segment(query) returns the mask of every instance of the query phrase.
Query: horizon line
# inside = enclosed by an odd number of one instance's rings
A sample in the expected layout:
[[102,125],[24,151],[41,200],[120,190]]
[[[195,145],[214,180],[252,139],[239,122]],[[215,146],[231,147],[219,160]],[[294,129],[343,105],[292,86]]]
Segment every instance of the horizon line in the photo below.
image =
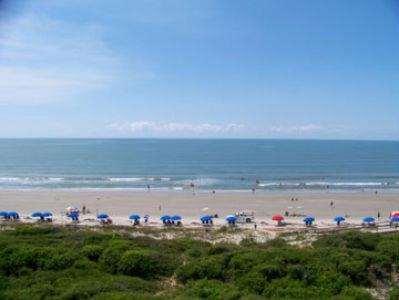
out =
[[89,139],[93,140],[97,139],[98,140],[281,140],[312,141],[364,141],[387,142],[399,142],[399,138],[395,139],[389,139],[367,138],[297,138],[289,137],[285,138],[263,137],[42,137],[39,136],[35,137],[0,137],[0,140],[40,140],[58,140],[62,139],[69,140],[82,140],[84,139],[89,140]]

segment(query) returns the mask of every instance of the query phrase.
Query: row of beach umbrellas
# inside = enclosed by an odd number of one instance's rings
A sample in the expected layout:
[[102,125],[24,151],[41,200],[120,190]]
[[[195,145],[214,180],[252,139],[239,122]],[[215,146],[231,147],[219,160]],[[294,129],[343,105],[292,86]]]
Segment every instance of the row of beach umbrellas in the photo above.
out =
[[[164,215],[160,217],[160,220],[164,222],[169,221],[181,221],[182,217],[179,215]],[[54,215],[50,212],[33,212],[30,217],[37,218],[50,218]],[[4,211],[0,211],[0,217],[7,218],[19,218],[19,214],[14,211],[8,212]],[[70,209],[72,210],[67,211],[67,217],[74,219],[77,219],[79,216],[79,211]],[[200,217],[200,221],[204,223],[212,222],[213,216],[208,215],[204,215]],[[366,217],[362,219],[363,223],[370,224],[375,223],[375,217]],[[229,215],[224,219],[229,223],[234,223],[237,221],[237,217],[233,215]],[[302,220],[307,224],[311,224],[315,221],[315,217],[308,216]],[[284,219],[284,217],[280,215],[276,215],[272,216],[272,221],[282,222]],[[137,214],[133,214],[129,216],[129,220],[139,221],[141,218],[141,216]],[[390,220],[395,223],[399,223],[399,212],[398,214],[392,215]],[[109,218],[109,214],[101,213],[97,215],[97,218],[101,220]],[[333,219],[338,224],[347,220],[342,216],[338,216]],[[149,218],[146,215],[145,218]]]

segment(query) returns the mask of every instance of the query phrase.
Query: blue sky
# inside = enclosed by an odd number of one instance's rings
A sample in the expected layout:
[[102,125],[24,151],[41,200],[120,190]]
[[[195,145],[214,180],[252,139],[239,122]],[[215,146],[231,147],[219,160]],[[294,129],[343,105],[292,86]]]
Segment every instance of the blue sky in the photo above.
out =
[[65,0],[50,1],[46,0],[21,1],[16,5],[0,5],[0,137],[205,137],[292,138],[399,139],[399,3],[395,0],[338,0],[331,1],[301,0],[143,0],[139,1]]

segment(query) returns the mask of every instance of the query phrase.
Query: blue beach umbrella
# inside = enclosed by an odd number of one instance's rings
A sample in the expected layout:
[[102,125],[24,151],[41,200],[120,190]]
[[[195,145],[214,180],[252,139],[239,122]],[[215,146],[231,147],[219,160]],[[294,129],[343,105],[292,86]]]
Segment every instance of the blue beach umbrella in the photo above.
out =
[[226,221],[229,222],[234,222],[238,219],[234,216],[232,215],[230,215],[226,217]]
[[175,215],[170,218],[174,221],[178,221],[182,220],[182,217],[178,215]]
[[336,222],[340,222],[345,221],[345,218],[341,216],[336,216],[338,217],[335,217],[334,221]]
[[392,219],[391,217],[391,222],[395,222],[395,223],[399,222],[399,217],[393,217]]
[[16,212],[12,211],[13,212],[9,212],[8,215],[10,217],[17,217],[20,215]]
[[315,221],[315,218],[311,217],[306,217],[306,219],[305,217],[303,221],[306,223],[311,223]]
[[98,217],[96,218],[101,219],[105,219],[109,218],[108,214],[100,214],[96,216]]
[[8,212],[4,211],[1,211],[0,213],[0,217],[7,217],[8,216]]
[[201,216],[200,220],[202,221],[200,222],[207,222],[208,220],[208,222],[212,220],[212,217],[207,215],[203,215],[205,216]]
[[366,223],[374,223],[375,222],[375,218],[371,217],[367,217],[363,219],[363,222]]
[[79,216],[79,214],[75,212],[73,212],[69,214],[68,213],[67,217],[72,218],[78,218]]
[[138,220],[142,217],[138,216],[140,215],[134,214],[130,216],[129,219],[132,220]]
[[160,217],[161,222],[162,221],[166,221],[171,219],[171,217],[167,215],[164,215]]
[[54,215],[50,212],[43,212],[42,215],[44,217],[50,217]]
[[33,212],[31,216],[34,218],[41,217],[43,217],[42,213],[40,212],[34,212],[34,214]]

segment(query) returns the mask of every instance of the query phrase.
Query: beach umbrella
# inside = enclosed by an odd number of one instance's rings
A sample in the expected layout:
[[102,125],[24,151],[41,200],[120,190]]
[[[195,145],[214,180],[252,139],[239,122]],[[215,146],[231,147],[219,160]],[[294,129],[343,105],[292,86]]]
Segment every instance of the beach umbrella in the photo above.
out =
[[334,221],[336,222],[340,222],[345,221],[345,218],[341,216],[336,216],[338,217],[335,217]]
[[274,215],[272,218],[273,221],[278,221],[279,222],[285,219],[284,218],[284,217],[280,215]]
[[363,222],[366,223],[374,223],[375,222],[375,218],[371,217],[367,217],[363,219]]
[[315,221],[315,218],[311,217],[306,217],[306,219],[305,217],[303,221],[306,223],[311,223]]
[[69,213],[76,212],[78,212],[78,209],[75,207],[69,206],[71,207],[69,207],[65,210]]
[[129,219],[132,220],[138,220],[142,217],[138,216],[140,215],[134,214],[130,216]]
[[9,212],[8,215],[10,217],[17,217],[20,215],[16,212],[12,211],[13,212]]
[[160,220],[163,221],[170,220],[171,218],[171,217],[167,215],[164,215],[160,217]]
[[109,218],[109,215],[107,214],[102,213],[104,214],[98,214],[97,217],[99,219],[105,219]]
[[399,211],[392,211],[390,215],[391,218],[396,217],[398,217],[399,215]]
[[229,222],[235,222],[237,219],[238,218],[233,215],[230,215],[226,217],[226,221]]
[[182,217],[178,215],[175,215],[170,218],[174,221],[178,221],[182,220]]
[[393,217],[392,219],[391,217],[391,222],[395,222],[395,223],[399,222],[399,217]]
[[0,213],[0,217],[7,217],[8,216],[8,212],[2,211]]
[[51,217],[54,215],[50,212],[43,212],[42,215],[44,217]]
[[31,217],[35,218],[39,217],[39,218],[43,217],[42,213],[40,212],[33,212],[31,216]]
[[74,212],[70,213],[67,215],[67,217],[72,218],[78,218],[79,217],[78,213]]
[[213,220],[212,219],[212,217],[208,215],[205,215],[200,218],[201,222],[205,222]]

